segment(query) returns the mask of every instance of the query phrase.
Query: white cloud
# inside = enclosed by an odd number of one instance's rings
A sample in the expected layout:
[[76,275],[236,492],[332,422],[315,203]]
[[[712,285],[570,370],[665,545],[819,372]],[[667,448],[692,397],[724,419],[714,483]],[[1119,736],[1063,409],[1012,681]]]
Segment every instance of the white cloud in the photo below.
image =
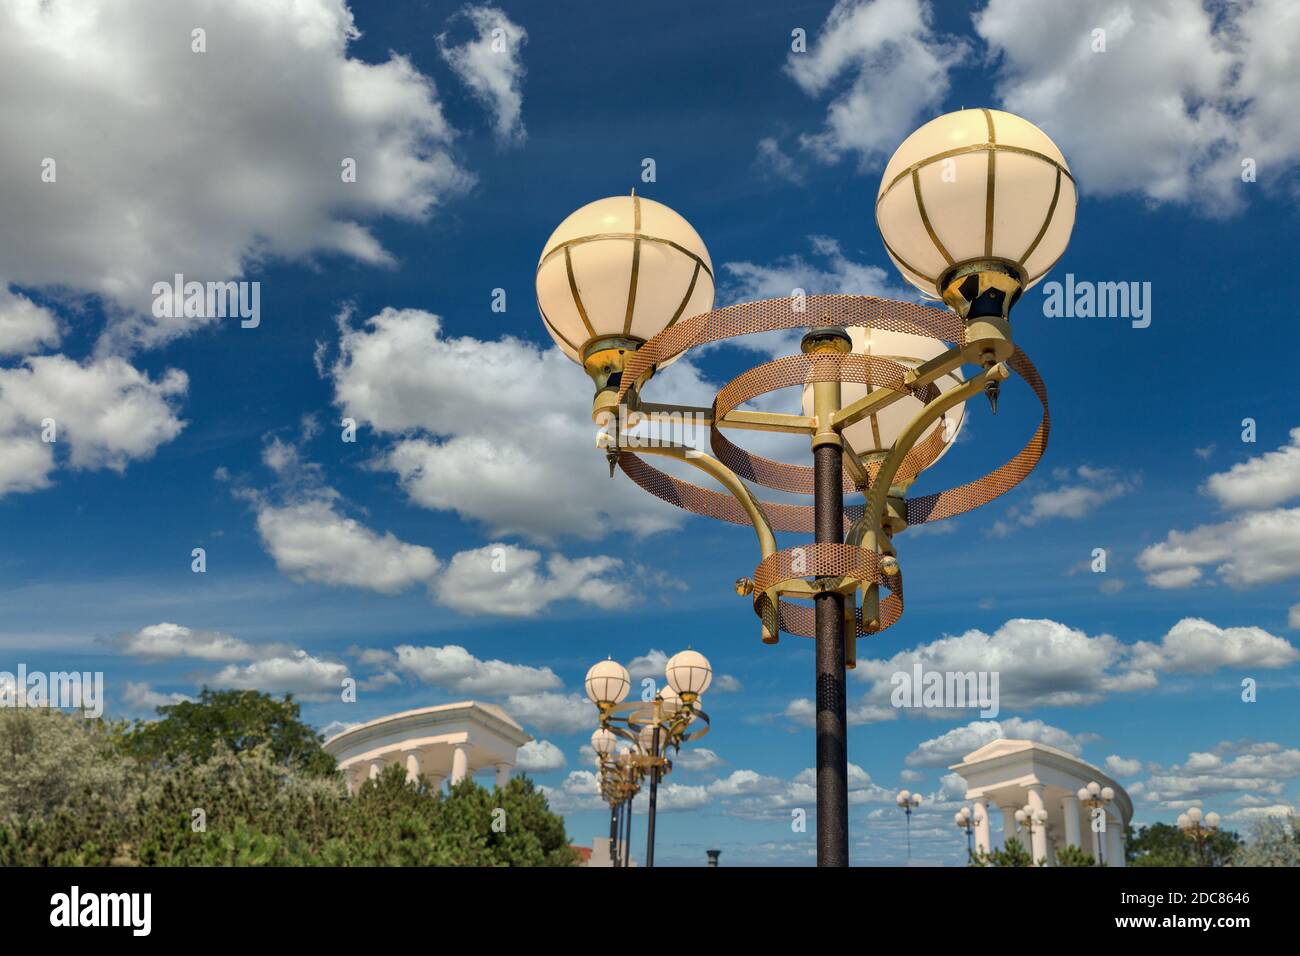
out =
[[720,766],[724,763],[715,751],[701,747],[688,747],[673,758],[674,768],[687,771],[701,772],[713,769]]
[[583,770],[570,771],[560,786],[554,787],[538,785],[538,790],[543,793],[551,810],[560,813],[568,813],[609,809],[600,794],[598,780],[594,772]]
[[[377,462],[395,473],[412,502],[431,509],[452,511],[469,520],[485,523],[496,536],[520,535],[544,543],[566,535],[592,539],[624,530],[643,535],[680,526],[683,513],[648,495],[623,476],[610,480],[604,456],[595,448],[596,430],[590,415],[591,384],[582,371],[559,352],[509,337],[495,340],[444,337],[440,317],[423,311],[386,309],[355,330],[343,320],[339,355],[329,370],[340,412],[397,441]],[[689,361],[681,360],[665,372],[665,386],[686,401],[708,402],[712,393],[696,381]]]
[[848,86],[832,98],[822,132],[801,137],[802,145],[820,159],[831,161],[846,153],[857,153],[865,167],[885,159],[915,126],[918,115],[937,109],[949,91],[948,71],[968,54],[965,42],[940,36],[933,31],[931,5],[923,0],[838,0],[820,29],[809,35],[816,40],[806,53],[790,53],[785,69],[805,93],[815,97],[841,87],[841,76],[851,76]]
[[515,768],[519,771],[541,773],[562,769],[567,764],[563,753],[557,746],[546,740],[533,740],[523,745],[517,752]]
[[257,511],[257,528],[263,542],[279,569],[295,580],[362,588],[395,595],[415,584],[430,584],[439,568],[439,562],[430,548],[403,542],[389,531],[381,535],[340,513],[331,500],[322,498],[281,507],[264,504]]
[[1232,466],[1227,472],[1212,475],[1205,483],[1205,490],[1225,508],[1234,510],[1269,508],[1300,496],[1300,426],[1290,431],[1288,444],[1275,451],[1271,451]]
[[[1207,5],[1198,0],[992,0],[975,19],[975,27],[1004,68],[996,90],[1006,108],[1027,116],[1056,138],[1087,191],[1097,194],[1137,193],[1151,200],[1189,202],[1211,216],[1233,210],[1242,197],[1241,160],[1250,156],[1258,163],[1260,182],[1277,182],[1300,155],[1300,130],[1289,94],[1300,76],[1295,59],[1287,53],[1300,38],[1300,22],[1290,12],[1286,0],[1262,0],[1253,4]],[[1106,53],[1092,53],[1093,30],[1106,30]]]
[[1271,669],[1285,667],[1300,660],[1300,652],[1286,640],[1257,627],[1234,627],[1222,628],[1200,618],[1184,618],[1175,624],[1158,644],[1141,641],[1133,645],[1131,666],[1142,669],[1158,670],[1172,673],[1209,674],[1222,667]]
[[1295,630],[1300,630],[1300,603],[1290,607],[1288,614],[1288,627]]
[[[846,720],[849,725],[861,725],[898,719],[898,710],[873,702],[867,699],[861,699],[857,704],[846,706]],[[782,716],[801,725],[810,727],[815,725],[816,711],[814,701],[810,698],[796,698],[789,702]]]
[[46,346],[57,346],[61,338],[57,320],[51,311],[34,303],[28,298],[8,290],[6,282],[0,278],[0,356],[11,355],[25,355]]
[[1138,555],[1137,564],[1147,575],[1147,582],[1157,588],[1177,588],[1189,586],[1202,578],[1205,569],[1211,569],[1223,583],[1235,588],[1244,588],[1286,580],[1300,576],[1300,507],[1243,514],[1223,523],[1203,525],[1186,532],[1170,531],[1164,541],[1146,548]]
[[952,729],[937,737],[924,741],[906,757],[905,762],[909,767],[946,767],[958,762],[967,754],[996,739],[1026,739],[1038,741],[1075,755],[1081,754],[1084,744],[1097,739],[1096,734],[1074,734],[1036,719],[1010,718],[998,721],[979,720]]
[[291,655],[264,659],[245,665],[227,665],[210,680],[213,685],[226,688],[259,690],[271,693],[291,693],[307,699],[323,699],[329,695],[342,693],[342,681],[351,673],[346,665],[317,658],[300,649]]
[[258,647],[221,632],[192,628],[167,621],[142,628],[125,639],[123,649],[124,653],[142,657],[160,659],[185,657],[213,661],[231,661],[249,659],[261,656],[273,656],[285,654],[287,649],[280,645]]
[[724,278],[722,296],[727,301],[743,301],[790,296],[795,289],[801,289],[808,295],[826,293],[888,296],[898,294],[892,275],[880,267],[856,262],[847,257],[836,240],[822,236],[809,236],[808,240],[813,250],[812,260],[798,254],[783,257],[766,266],[746,261],[726,262],[722,267]]
[[[9,93],[0,167],[29,171],[0,185],[1,233],[6,278],[17,285],[98,294],[126,310],[124,337],[158,342],[201,320],[155,320],[150,316],[151,284],[178,274],[202,281],[238,277],[267,257],[302,258],[320,253],[345,255],[372,264],[392,261],[366,224],[380,215],[420,220],[443,198],[471,182],[448,151],[454,133],[443,118],[433,83],[400,54],[376,64],[348,57],[348,45],[359,36],[345,0],[139,0],[125,5],[109,0],[18,0],[0,6],[0,85]],[[346,157],[357,160],[356,182],[343,183],[340,165]],[[191,30],[206,30],[206,53],[192,53]],[[56,162],[56,181],[41,181],[43,158]]]
[[594,707],[584,696],[574,693],[567,694],[547,692],[543,693],[510,695],[505,702],[505,709],[512,717],[543,732],[568,734],[589,731],[595,728],[597,715]]
[[609,611],[636,601],[629,582],[609,576],[623,567],[621,560],[606,556],[572,558],[556,553],[543,560],[539,552],[501,543],[456,553],[444,572],[431,581],[438,602],[465,614],[490,614],[520,617],[529,616],[557,601],[572,600]]
[[496,135],[502,142],[518,144],[525,140],[526,133],[522,119],[522,80],[525,72],[520,53],[529,36],[524,29],[510,20],[500,9],[489,5],[468,5],[448,22],[463,18],[472,22],[477,37],[459,45],[448,42],[448,33],[439,34],[438,43],[442,57],[472,92],[492,113]]
[[[1085,517],[1103,504],[1129,493],[1136,487],[1135,482],[1121,478],[1111,469],[1095,468],[1085,465],[1077,468],[1072,475],[1066,470],[1061,471],[1057,487],[1032,495],[1026,504],[1013,506],[1008,512],[1009,518],[1023,526],[1032,526],[1044,520],[1057,518],[1076,519]],[[1011,530],[1011,524],[998,522],[995,533],[1004,534]]]
[[1116,777],[1131,777],[1140,773],[1143,767],[1142,761],[1123,757],[1118,755],[1108,755],[1105,759],[1104,766],[1108,773]]
[[403,644],[395,647],[396,669],[412,675],[429,684],[445,688],[460,694],[499,696],[557,689],[562,687],[562,680],[548,667],[539,668],[509,663],[497,659],[481,660],[459,645],[417,647]]
[[[187,375],[171,369],[155,380],[118,357],[104,357],[80,363],[61,355],[29,356],[19,368],[0,368],[0,494],[46,488],[58,459],[74,469],[109,469],[122,473],[130,461],[151,458],[158,446],[174,439],[186,424],[177,417],[175,405],[188,389]],[[55,442],[41,440],[46,420],[53,420]]]
[[738,693],[742,691],[743,687],[740,681],[732,675],[726,674],[715,674],[708,691],[713,694],[722,693]]
[[1300,751],[1274,742],[1235,741],[1222,743],[1209,751],[1190,753],[1184,763],[1160,769],[1146,780],[1142,791],[1143,803],[1162,809],[1175,809],[1199,804],[1204,800],[1235,793],[1249,794],[1257,804],[1266,796],[1274,800],[1281,796],[1288,780],[1300,777]]
[[634,680],[640,680],[646,678],[652,678],[657,681],[665,679],[665,673],[668,656],[664,651],[652,648],[646,654],[635,657],[627,665],[629,676]]
[[189,696],[179,693],[156,692],[147,682],[128,682],[124,688],[123,699],[129,706],[140,709],[153,710],[159,707],[171,705],[191,700]]

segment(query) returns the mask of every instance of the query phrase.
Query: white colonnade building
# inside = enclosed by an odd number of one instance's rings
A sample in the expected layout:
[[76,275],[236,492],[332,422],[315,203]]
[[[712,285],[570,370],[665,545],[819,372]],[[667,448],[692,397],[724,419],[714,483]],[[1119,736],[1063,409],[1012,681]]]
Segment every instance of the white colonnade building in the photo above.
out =
[[377,777],[390,763],[404,766],[409,781],[424,775],[439,787],[444,780],[455,786],[467,775],[488,770],[494,771],[496,786],[505,787],[515,763],[518,748],[534,739],[506,713],[495,705],[473,701],[467,701],[406,711],[382,717],[348,728],[324,741],[323,750],[335,757],[351,793],[368,778]]
[[[987,852],[991,849],[990,822],[992,813],[1002,813],[1004,841],[1019,840],[1035,861],[1045,859],[1048,866],[1055,865],[1056,855],[1065,845],[1076,845],[1107,866],[1124,866],[1124,828],[1134,815],[1131,799],[1120,785],[1096,767],[1058,749],[1036,741],[997,739],[965,756],[961,762],[949,767],[967,781],[966,799],[973,803],[975,849]],[[1092,810],[1079,802],[1078,791],[1094,782],[1113,791],[1113,797],[1104,808],[1104,833],[1092,823]],[[1018,827],[1014,813],[1026,807],[1047,812],[1046,825],[1034,824],[1029,828]]]

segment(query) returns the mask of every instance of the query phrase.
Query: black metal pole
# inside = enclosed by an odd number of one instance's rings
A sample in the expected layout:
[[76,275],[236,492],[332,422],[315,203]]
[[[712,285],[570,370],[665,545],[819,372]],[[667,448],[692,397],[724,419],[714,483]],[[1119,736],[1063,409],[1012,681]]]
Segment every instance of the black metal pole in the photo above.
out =
[[[651,765],[651,779],[649,795],[646,867],[651,869],[654,864],[654,851],[658,772],[658,765]],[[660,727],[656,725],[653,734],[653,757],[658,758],[660,734]]]
[[611,810],[609,840],[609,858],[611,867],[616,865],[615,860],[617,841],[617,817],[618,805],[611,802]]
[[624,867],[630,866],[630,849],[632,834],[632,816],[634,796],[629,796],[626,806],[626,832],[624,844]]
[[[817,858],[819,866],[848,867],[847,741],[845,688],[844,597],[837,593],[820,593],[815,598],[816,716]],[[824,444],[814,448],[815,512],[815,539],[817,543],[840,543],[843,538],[842,448],[834,444]]]

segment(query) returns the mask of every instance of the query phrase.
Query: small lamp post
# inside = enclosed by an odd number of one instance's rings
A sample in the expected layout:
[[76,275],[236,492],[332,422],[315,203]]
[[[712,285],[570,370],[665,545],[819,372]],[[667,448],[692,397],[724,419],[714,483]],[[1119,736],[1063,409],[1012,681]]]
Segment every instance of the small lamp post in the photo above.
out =
[[1201,808],[1193,807],[1177,817],[1177,824],[1181,831],[1194,842],[1201,866],[1206,866],[1205,847],[1206,842],[1219,830],[1221,819],[1217,813],[1213,812],[1202,816]]
[[[1106,807],[1114,798],[1114,790],[1108,786],[1103,787],[1093,780],[1085,787],[1079,789],[1076,795],[1081,805],[1090,808],[1090,827],[1097,852],[1097,866],[1105,866],[1104,855]],[[1096,817],[1100,810],[1102,825],[1099,832],[1093,824]]]
[[909,862],[911,858],[910,835],[910,817],[914,808],[918,807],[922,801],[921,795],[907,790],[901,790],[896,797],[896,804],[905,811],[907,823],[907,858]]
[[1040,829],[1046,826],[1048,815],[1044,809],[1036,809],[1027,804],[1023,808],[1016,810],[1014,817],[1016,822],[1029,835],[1028,846],[1031,858],[1031,864],[1037,866],[1039,861],[1033,859],[1033,835],[1036,828]]
[[[710,728],[708,715],[698,706],[712,679],[712,667],[705,656],[689,648],[669,658],[665,670],[666,684],[651,702],[625,702],[631,679],[623,666],[609,658],[592,666],[585,681],[588,697],[598,708],[600,727],[592,736],[592,746],[602,764],[601,791],[613,808],[620,808],[626,818],[625,859],[630,832],[632,802],[642,779],[649,778],[649,793],[646,868],[654,866],[654,854],[658,783],[673,768],[667,753],[670,748],[678,752],[683,743],[702,737]],[[614,761],[607,760],[611,753],[617,753]]]
[[973,859],[973,838],[975,819],[970,807],[963,806],[956,813],[954,817],[956,826],[960,829],[965,831],[967,837],[968,847],[968,861]]

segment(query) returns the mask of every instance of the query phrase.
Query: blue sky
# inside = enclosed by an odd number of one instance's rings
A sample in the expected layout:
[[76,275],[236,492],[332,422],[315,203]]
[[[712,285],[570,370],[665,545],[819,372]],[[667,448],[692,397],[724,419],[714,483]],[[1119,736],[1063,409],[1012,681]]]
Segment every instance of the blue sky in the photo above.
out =
[[[588,664],[609,654],[626,663],[691,646],[707,654],[732,689],[707,695],[715,731],[672,775],[660,827],[659,861],[697,864],[714,844],[726,863],[811,863],[812,835],[790,832],[790,808],[807,805],[813,731],[798,715],[811,690],[812,643],[797,637],[762,646],[753,615],[730,587],[756,563],[751,531],[685,516],[642,495],[591,446],[588,379],[553,350],[536,312],[531,277],[544,240],[573,208],[633,188],[682,212],[709,245],[722,302],[788,294],[791,287],[911,298],[882,250],[871,210],[881,171],[896,144],[925,119],[966,105],[1021,113],[1057,140],[1081,185],[1071,249],[1048,279],[1151,283],[1151,322],[1045,316],[1041,287],[1016,306],[1015,335],[1047,380],[1055,425],[1045,461],[1025,484],[987,507],[896,542],[908,575],[905,619],[859,650],[865,664],[850,681],[854,862],[900,863],[904,853],[899,787],[927,795],[912,827],[915,858],[960,864],[965,842],[950,821],[962,793],[945,766],[994,735],[1037,737],[1108,768],[1133,794],[1138,822],[1170,821],[1188,804],[1219,811],[1237,828],[1297,803],[1300,593],[1300,424],[1292,376],[1268,366],[1290,343],[1283,251],[1296,245],[1297,73],[1285,52],[1300,36],[1300,16],[1277,1],[1209,11],[1192,1],[947,4],[903,0],[794,4],[373,3],[19,2],[0,11],[0,74],[9,104],[0,161],[0,390],[0,669],[104,671],[111,715],[139,716],[204,684],[296,692],[319,728],[473,696],[502,703],[541,741],[530,757],[578,843],[604,832],[583,753],[595,710],[575,699]],[[878,680],[918,656],[930,666],[999,668],[1003,706],[995,724],[970,713],[881,713]],[[919,494],[971,480],[1015,453],[1036,425],[1033,395],[1012,381],[996,418],[972,403],[962,442],[916,485]],[[155,319],[149,289],[181,271],[187,279],[259,281],[262,321]],[[652,399],[700,401],[760,353],[724,347],[665,373]],[[499,544],[521,576],[486,575],[484,549]],[[338,700],[345,676],[362,684],[356,704]],[[1108,549],[1106,573],[1087,570],[1094,548]],[[357,159],[357,183],[340,182],[342,158]],[[1258,701],[1241,702],[1242,678],[1258,681]],[[356,442],[341,441],[343,416],[357,419]],[[206,573],[191,572],[192,548],[206,549]],[[53,445],[39,438],[45,417],[60,425]],[[793,30],[806,30],[807,53],[791,52]],[[655,159],[656,182],[640,181],[644,158]]]

